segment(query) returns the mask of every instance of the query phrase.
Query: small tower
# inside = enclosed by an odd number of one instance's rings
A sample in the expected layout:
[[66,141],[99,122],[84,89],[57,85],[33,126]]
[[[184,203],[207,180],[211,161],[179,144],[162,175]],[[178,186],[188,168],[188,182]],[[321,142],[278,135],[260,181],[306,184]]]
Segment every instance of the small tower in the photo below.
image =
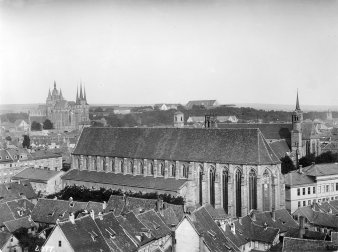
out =
[[296,108],[292,114],[292,123],[291,142],[291,146],[292,152],[295,156],[297,154],[299,158],[303,156],[302,135],[302,130],[303,114],[302,109],[301,111],[299,104],[298,91],[297,89]]
[[178,111],[174,113],[174,127],[184,127],[184,114],[182,112]]
[[217,128],[217,116],[214,114],[208,114],[210,115],[205,115],[205,120],[204,127],[207,128]]
[[325,118],[329,121],[332,121],[333,119],[332,115],[332,111],[330,110],[328,110],[327,113],[327,118]]

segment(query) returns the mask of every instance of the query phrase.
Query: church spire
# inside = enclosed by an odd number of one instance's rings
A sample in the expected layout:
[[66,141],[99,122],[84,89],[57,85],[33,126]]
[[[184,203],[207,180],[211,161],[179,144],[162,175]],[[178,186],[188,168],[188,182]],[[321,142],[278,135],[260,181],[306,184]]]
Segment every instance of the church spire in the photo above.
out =
[[297,94],[296,103],[296,110],[301,110],[299,104],[298,92],[298,88],[297,90]]
[[77,88],[76,99],[76,103],[77,105],[79,100],[78,93],[78,85]]
[[63,97],[62,92],[60,87],[60,94],[59,92],[60,100],[63,100]]
[[83,98],[82,87],[82,82],[80,85],[80,100],[84,99]]
[[56,89],[56,81],[54,79],[54,89]]

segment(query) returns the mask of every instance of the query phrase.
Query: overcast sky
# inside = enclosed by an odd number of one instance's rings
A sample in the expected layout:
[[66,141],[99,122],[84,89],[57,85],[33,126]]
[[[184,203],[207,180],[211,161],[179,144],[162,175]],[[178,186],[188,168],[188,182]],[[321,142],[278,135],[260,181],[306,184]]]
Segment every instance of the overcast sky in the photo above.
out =
[[216,99],[221,103],[253,103],[294,104],[297,87],[300,93],[301,104],[338,105],[338,1],[303,0],[250,0],[246,1],[208,0],[203,1],[179,0],[48,0],[0,0],[0,104],[27,103],[43,103],[55,80],[67,100],[75,100],[77,85],[82,81],[86,85],[88,104],[108,103],[113,104],[145,104],[165,102],[172,103],[183,103],[195,99]]

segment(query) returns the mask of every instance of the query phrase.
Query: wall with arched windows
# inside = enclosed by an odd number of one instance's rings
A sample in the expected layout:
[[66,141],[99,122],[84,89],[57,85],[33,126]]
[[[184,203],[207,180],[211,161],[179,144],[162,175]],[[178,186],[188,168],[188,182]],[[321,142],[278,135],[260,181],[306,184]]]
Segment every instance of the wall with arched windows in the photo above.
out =
[[284,181],[280,171],[280,164],[270,165],[250,165],[207,163],[170,160],[135,159],[116,157],[82,156],[73,155],[73,168],[83,170],[119,173],[146,176],[152,176],[155,178],[167,178],[184,179],[189,181],[189,186],[188,193],[182,195],[188,205],[192,205],[209,203],[216,208],[223,208],[225,212],[232,216],[243,216],[249,213],[251,209],[270,211],[276,209],[284,208],[285,204],[284,187]]

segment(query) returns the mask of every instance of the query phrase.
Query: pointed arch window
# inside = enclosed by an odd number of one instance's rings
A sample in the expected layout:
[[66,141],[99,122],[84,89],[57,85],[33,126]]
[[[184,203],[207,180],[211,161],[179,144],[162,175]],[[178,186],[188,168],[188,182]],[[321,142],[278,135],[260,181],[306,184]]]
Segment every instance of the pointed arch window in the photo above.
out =
[[164,176],[164,172],[165,168],[164,169],[164,164],[162,161],[160,164],[160,173],[163,177]]
[[215,176],[216,172],[214,167],[211,167],[209,173],[209,178],[210,194],[210,203],[214,208],[215,206]]
[[142,161],[140,161],[140,174],[143,175],[144,173],[144,165]]
[[111,169],[114,173],[115,171],[115,160],[113,157],[111,160]]
[[106,159],[107,158],[103,157],[103,163],[102,161],[103,167],[102,166],[103,171],[106,171],[107,170],[106,167],[107,169],[106,164]]
[[89,170],[89,162],[88,155],[85,159],[86,165],[86,170]]
[[153,175],[154,175],[154,165],[152,161],[150,164],[150,174]]
[[227,170],[223,170],[222,177],[222,186],[223,202],[223,207],[224,211],[228,214],[228,185],[229,175]]
[[250,170],[249,175],[249,210],[254,209],[256,210],[257,208],[257,178],[256,173],[254,170]]
[[124,162],[122,159],[120,162],[120,167],[121,173],[124,173]]
[[130,160],[129,165],[129,173],[133,173],[134,169],[134,164],[132,160]]
[[185,164],[183,164],[183,170],[182,168],[183,172],[183,176],[184,178],[188,178],[189,168],[189,166]]
[[96,172],[97,170],[97,156],[93,157],[93,168]]
[[171,176],[174,177],[176,176],[176,169],[175,164],[171,164]]
[[271,205],[270,197],[271,193],[270,178],[270,174],[268,170],[265,170],[263,174],[263,188],[262,186],[263,194],[263,211],[270,211]]
[[241,184],[242,176],[242,172],[238,169],[237,169],[235,177],[235,183],[236,201],[236,215],[237,217],[241,217],[242,204],[241,195],[241,188],[242,182]]
[[204,174],[203,171],[203,165],[202,167],[200,164],[198,173],[199,183],[199,204],[202,205],[203,205],[203,179]]

